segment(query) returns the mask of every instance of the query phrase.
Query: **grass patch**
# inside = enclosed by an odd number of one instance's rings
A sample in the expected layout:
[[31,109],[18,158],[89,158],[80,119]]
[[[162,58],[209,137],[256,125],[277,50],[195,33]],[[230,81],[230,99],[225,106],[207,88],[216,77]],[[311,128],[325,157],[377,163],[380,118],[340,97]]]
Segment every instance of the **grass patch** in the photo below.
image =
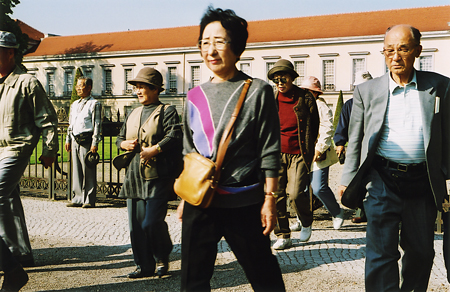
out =
[[[113,158],[118,155],[118,150],[116,146],[116,137],[111,137],[105,137],[99,144],[98,147],[98,152],[101,159],[105,160],[109,160]],[[58,162],[61,163],[62,161],[67,162],[69,161],[70,152],[66,152],[64,147],[66,136],[65,134],[59,136],[59,151]],[[38,160],[42,153],[42,137],[30,158],[30,165],[33,165],[37,163],[40,164],[39,160]]]

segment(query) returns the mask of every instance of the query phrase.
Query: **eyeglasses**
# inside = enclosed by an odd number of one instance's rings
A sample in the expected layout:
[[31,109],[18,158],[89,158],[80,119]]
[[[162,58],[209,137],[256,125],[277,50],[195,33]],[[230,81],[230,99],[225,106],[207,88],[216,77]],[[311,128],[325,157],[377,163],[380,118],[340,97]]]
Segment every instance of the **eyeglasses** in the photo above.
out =
[[393,57],[396,53],[401,57],[405,57],[411,54],[415,47],[412,48],[402,47],[397,50],[395,50],[391,48],[386,49],[385,47],[383,50],[384,54],[388,57]]
[[275,84],[281,83],[280,82],[284,84],[287,83],[287,79],[284,77],[280,77],[282,78],[276,78],[272,80]]
[[226,45],[230,43],[231,43],[231,41],[227,41],[223,39],[215,39],[211,42],[210,40],[204,39],[206,40],[201,40],[198,42],[198,46],[202,51],[206,51],[209,50],[210,46],[212,45],[214,46],[216,50],[224,50]]

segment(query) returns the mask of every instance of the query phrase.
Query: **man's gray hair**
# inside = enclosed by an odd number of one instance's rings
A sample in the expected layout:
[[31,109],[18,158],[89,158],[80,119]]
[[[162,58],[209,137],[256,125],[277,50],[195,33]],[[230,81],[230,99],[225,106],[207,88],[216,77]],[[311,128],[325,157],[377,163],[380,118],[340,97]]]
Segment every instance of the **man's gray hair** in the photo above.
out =
[[84,80],[86,86],[88,86],[92,87],[93,83],[93,80],[89,77],[84,76],[80,76],[77,80]]
[[[416,28],[412,26],[408,25],[407,25],[409,28],[411,32],[412,38],[414,39],[414,43],[417,45],[420,45],[420,40],[422,35],[421,35],[420,31]],[[385,33],[385,38],[386,36],[386,34],[393,28],[400,25],[395,25],[388,28]]]

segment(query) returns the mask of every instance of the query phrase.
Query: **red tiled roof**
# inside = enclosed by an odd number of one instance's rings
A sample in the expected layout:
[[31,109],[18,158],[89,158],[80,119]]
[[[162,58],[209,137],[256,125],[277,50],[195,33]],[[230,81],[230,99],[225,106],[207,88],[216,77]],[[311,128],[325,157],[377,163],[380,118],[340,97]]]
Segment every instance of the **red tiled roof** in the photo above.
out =
[[[378,35],[384,34],[385,30],[390,26],[398,24],[411,24],[422,32],[449,30],[448,22],[450,22],[450,5],[442,6],[352,13],[266,20],[249,22],[249,43],[326,38],[333,38],[355,36]],[[199,26],[180,27],[96,34],[45,38],[34,53],[28,54],[27,56],[57,55],[62,54],[103,52],[156,49],[186,47],[195,46],[199,31]]]
[[45,35],[41,32],[32,27],[18,19],[13,20],[17,23],[23,33],[27,34],[30,40],[39,41],[43,38],[44,38]]

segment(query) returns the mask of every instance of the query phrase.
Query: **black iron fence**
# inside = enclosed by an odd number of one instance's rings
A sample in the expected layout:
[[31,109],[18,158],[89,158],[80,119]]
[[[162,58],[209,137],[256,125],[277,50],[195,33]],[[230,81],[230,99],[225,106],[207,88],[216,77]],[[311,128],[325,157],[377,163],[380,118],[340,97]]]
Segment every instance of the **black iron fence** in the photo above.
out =
[[[59,149],[56,162],[51,168],[45,170],[38,160],[42,152],[42,143],[39,143],[30,159],[29,163],[20,182],[21,191],[43,194],[47,194],[50,199],[64,198],[71,199],[72,179],[71,172],[72,166],[71,153],[65,151],[64,148],[68,124],[67,122],[61,122],[58,127],[59,145]],[[126,170],[118,171],[112,166],[112,159],[121,151],[115,146],[115,141],[123,122],[104,122],[102,128],[102,134],[103,138],[99,146],[100,162],[97,166],[97,197],[117,197],[119,193]]]

